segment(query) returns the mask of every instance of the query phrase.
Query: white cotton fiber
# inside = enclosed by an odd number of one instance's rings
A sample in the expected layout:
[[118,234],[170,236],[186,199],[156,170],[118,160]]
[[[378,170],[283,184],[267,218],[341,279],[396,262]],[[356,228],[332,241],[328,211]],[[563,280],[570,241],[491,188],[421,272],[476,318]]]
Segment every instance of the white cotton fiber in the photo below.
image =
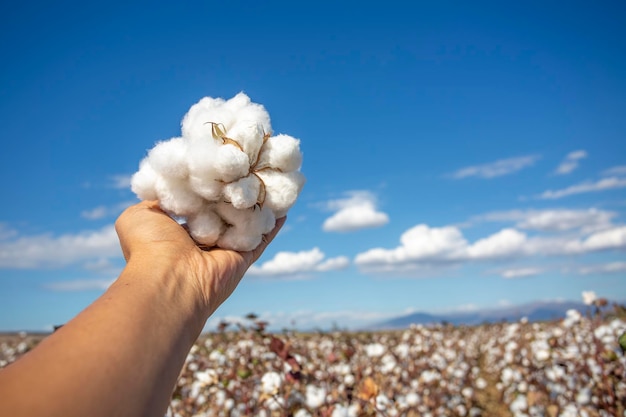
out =
[[250,165],[248,156],[233,145],[226,144],[218,148],[214,166],[216,174],[216,179],[226,182],[232,182],[249,174]]
[[295,171],[284,173],[270,169],[258,172],[257,174],[265,184],[265,188],[266,194],[264,204],[268,207],[272,209],[278,218],[284,216],[287,212],[294,204],[305,182],[305,178],[299,171]]
[[208,206],[207,208],[188,217],[187,224],[191,235],[198,243],[209,246],[214,246],[225,229],[225,225],[219,215],[214,211],[212,206]]
[[223,189],[223,195],[226,201],[230,203],[235,209],[247,209],[252,207],[259,202],[259,195],[261,184],[259,178],[255,175],[250,175],[233,182],[226,184]]
[[131,188],[143,200],[157,199],[162,209],[176,217],[183,217],[187,222],[190,234],[200,244],[242,251],[253,250],[262,240],[263,235],[272,230],[278,218],[284,216],[293,205],[305,182],[300,170],[302,159],[299,140],[287,135],[271,136],[270,116],[262,105],[251,102],[247,95],[240,93],[228,100],[206,97],[192,106],[181,122],[182,136],[157,143],[140,164],[138,172],[133,175]]
[[141,200],[154,200],[158,199],[156,191],[156,183],[159,176],[149,163],[147,159],[141,160],[139,171],[132,176],[131,183],[131,189]]
[[297,170],[300,168],[302,161],[302,155],[299,146],[299,140],[287,135],[282,134],[269,138],[265,144],[259,157],[258,168],[270,167],[286,172]]
[[156,193],[162,209],[175,215],[180,216],[188,216],[202,209],[204,202],[202,198],[191,189],[187,181],[174,178],[165,178],[161,176],[156,183]]
[[264,133],[260,125],[251,120],[247,121],[243,121],[235,126],[230,130],[228,132],[228,137],[240,144],[249,159],[248,161],[249,165],[254,164],[262,146]]
[[239,210],[227,203],[219,203],[216,208],[217,212],[227,224],[227,228],[218,241],[218,246],[244,251],[253,249],[261,243],[263,234],[269,233],[273,228],[275,224],[276,218],[271,210],[266,207],[253,209]]
[[182,138],[174,138],[167,141],[160,142],[148,153],[148,158],[153,169],[162,176],[182,179],[188,176],[187,149],[186,144]]
[[202,177],[191,174],[189,178],[189,184],[191,189],[197,194],[204,199],[208,201],[219,201],[223,194],[224,182],[217,180],[211,179],[211,177]]

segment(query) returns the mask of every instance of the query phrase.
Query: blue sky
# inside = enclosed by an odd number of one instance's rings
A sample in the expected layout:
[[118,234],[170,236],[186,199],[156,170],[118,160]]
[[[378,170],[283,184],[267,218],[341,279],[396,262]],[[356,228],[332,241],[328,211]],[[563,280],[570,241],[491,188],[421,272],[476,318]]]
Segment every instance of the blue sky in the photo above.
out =
[[282,232],[207,326],[224,317],[240,317],[254,311],[275,326],[326,327],[330,325],[357,326],[412,311],[436,312],[509,306],[539,300],[578,300],[585,289],[613,299],[626,300],[626,11],[623,2],[527,2],[517,5],[499,2],[212,2],[6,2],[0,5],[0,86],[2,202],[0,209],[0,330],[41,330],[67,321],[100,294],[124,266],[112,225],[119,212],[135,200],[127,181],[154,142],[180,135],[180,122],[189,107],[205,96],[230,98],[242,90],[269,111],[274,131],[300,138],[307,183]]

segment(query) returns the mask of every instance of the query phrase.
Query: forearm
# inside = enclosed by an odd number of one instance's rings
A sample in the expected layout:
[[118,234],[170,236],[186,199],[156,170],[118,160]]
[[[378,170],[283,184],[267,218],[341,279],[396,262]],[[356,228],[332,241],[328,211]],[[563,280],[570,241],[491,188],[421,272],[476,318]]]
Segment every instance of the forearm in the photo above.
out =
[[0,372],[0,415],[126,416],[163,415],[174,384],[188,352],[200,332],[209,313],[196,288],[180,274],[152,263],[130,261],[118,280],[94,303],[22,359]]

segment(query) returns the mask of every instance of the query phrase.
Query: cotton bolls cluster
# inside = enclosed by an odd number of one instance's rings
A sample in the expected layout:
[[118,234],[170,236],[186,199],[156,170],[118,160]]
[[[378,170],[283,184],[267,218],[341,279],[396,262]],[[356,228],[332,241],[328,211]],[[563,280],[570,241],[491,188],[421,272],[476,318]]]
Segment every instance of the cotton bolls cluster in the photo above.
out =
[[263,236],[274,228],[277,218],[283,217],[295,202],[305,182],[305,178],[300,171],[302,156],[298,140],[285,134],[271,136],[270,116],[263,106],[252,102],[243,92],[228,100],[206,97],[191,107],[182,120],[182,136],[158,143],[141,162],[138,172],[132,177],[131,188],[141,200],[158,200],[161,208],[172,215],[186,219],[190,234],[199,244],[243,251],[252,250],[260,244]]

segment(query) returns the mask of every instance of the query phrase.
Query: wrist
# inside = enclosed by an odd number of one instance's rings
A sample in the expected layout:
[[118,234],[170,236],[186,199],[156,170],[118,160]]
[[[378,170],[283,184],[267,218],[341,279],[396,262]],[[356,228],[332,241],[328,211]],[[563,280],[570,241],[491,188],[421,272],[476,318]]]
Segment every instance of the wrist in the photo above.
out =
[[119,277],[110,288],[112,289],[133,287],[134,297],[139,298],[136,302],[145,303],[152,306],[155,320],[173,320],[180,323],[185,323],[185,329],[189,331],[189,337],[194,341],[201,332],[210,313],[197,279],[190,272],[188,261],[180,257],[170,256],[162,257],[131,257]]

